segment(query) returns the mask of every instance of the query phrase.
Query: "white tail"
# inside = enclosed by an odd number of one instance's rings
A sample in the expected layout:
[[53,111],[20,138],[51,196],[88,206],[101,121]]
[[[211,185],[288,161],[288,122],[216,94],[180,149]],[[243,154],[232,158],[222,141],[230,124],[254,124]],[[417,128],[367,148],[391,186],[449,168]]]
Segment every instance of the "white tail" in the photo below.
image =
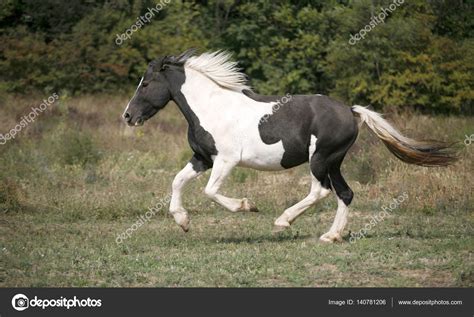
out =
[[352,107],[352,112],[361,119],[361,123],[366,123],[369,128],[377,137],[381,139],[390,151],[401,160],[407,163],[425,166],[446,166],[454,163],[457,159],[456,154],[451,145],[453,144],[436,141],[421,141],[412,139],[404,136],[378,113],[361,106],[356,105]]

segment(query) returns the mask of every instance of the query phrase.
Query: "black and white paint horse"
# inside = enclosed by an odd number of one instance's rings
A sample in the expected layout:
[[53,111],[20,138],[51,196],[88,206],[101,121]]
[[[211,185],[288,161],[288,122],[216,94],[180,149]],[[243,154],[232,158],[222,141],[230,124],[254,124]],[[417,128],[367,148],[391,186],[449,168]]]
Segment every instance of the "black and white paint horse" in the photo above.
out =
[[219,193],[219,189],[233,168],[239,166],[270,171],[288,169],[309,161],[312,182],[309,194],[304,199],[284,211],[274,224],[276,232],[287,228],[308,208],[334,191],[337,197],[338,203],[335,219],[329,231],[321,236],[320,240],[327,242],[341,241],[348,214],[348,208],[353,198],[353,193],[341,174],[340,167],[347,152],[357,138],[359,125],[364,123],[381,139],[391,152],[404,162],[427,166],[441,166],[451,164],[456,158],[444,143],[415,141],[402,135],[377,113],[360,106],[348,107],[326,96],[320,95],[295,95],[286,97],[285,103],[281,102],[282,97],[257,95],[246,84],[245,75],[238,71],[236,63],[231,61],[229,54],[223,52],[205,53],[195,57],[192,50],[177,56],[165,56],[150,63],[123,115],[124,120],[131,126],[139,126],[152,117],[171,100],[175,102],[189,124],[188,139],[194,154],[187,165],[178,173],[172,183],[172,196],[169,211],[184,231],[188,231],[190,222],[188,214],[182,204],[183,187],[191,180],[212,167],[211,175],[204,192],[207,196],[232,212],[247,211],[257,211],[256,207],[245,198],[241,199],[229,198]]

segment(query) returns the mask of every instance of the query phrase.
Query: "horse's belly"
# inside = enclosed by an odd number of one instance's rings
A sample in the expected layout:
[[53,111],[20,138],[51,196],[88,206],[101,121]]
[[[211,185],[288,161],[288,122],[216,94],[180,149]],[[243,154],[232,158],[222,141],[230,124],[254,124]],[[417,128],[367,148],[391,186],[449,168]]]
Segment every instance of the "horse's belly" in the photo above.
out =
[[285,169],[281,164],[284,153],[283,143],[280,141],[274,144],[269,145],[264,143],[261,141],[257,141],[255,142],[250,142],[243,147],[240,161],[238,165],[240,166],[254,168],[254,169],[272,171]]

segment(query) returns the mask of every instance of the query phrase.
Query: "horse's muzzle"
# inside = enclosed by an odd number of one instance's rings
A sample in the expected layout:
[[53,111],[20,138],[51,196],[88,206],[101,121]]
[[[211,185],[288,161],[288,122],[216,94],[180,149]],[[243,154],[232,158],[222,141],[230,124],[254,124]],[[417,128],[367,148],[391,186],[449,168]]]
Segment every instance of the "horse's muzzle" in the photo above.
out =
[[123,117],[124,121],[130,126],[140,126],[144,124],[145,120],[143,116],[136,117],[135,121],[133,117],[130,113],[126,112],[127,113],[124,113],[122,117]]

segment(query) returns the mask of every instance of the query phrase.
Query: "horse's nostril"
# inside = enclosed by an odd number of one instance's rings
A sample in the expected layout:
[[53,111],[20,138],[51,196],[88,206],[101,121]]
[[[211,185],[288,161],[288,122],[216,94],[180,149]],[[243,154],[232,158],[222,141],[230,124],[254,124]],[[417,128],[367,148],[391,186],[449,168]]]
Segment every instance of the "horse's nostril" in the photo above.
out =
[[123,115],[124,119],[130,119],[131,117],[131,115],[127,112]]

